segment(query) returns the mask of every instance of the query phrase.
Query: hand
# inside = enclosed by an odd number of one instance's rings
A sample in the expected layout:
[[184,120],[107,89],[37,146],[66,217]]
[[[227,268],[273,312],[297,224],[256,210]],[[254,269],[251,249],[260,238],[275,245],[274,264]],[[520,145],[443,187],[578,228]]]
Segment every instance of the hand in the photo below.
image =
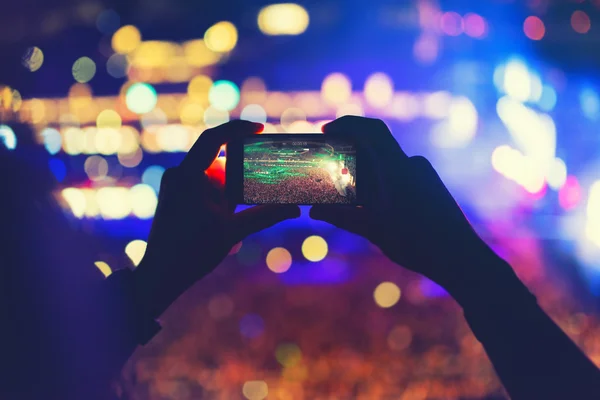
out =
[[[135,271],[138,301],[143,303],[153,317],[157,317],[180,295],[197,281],[207,275],[226,257],[233,246],[247,236],[276,224],[284,220],[300,216],[300,209],[294,205],[261,205],[234,214],[235,204],[230,204],[225,197],[223,189],[223,180],[215,179],[214,170],[209,168],[216,158],[223,144],[235,139],[259,133],[263,128],[262,124],[237,120],[207,130],[202,134],[178,167],[168,169],[162,178],[158,204],[144,258]],[[219,176],[224,177],[222,168]]]
[[392,261],[426,276],[451,291],[459,284],[467,279],[474,279],[472,272],[465,269],[479,261],[481,255],[492,257],[493,253],[477,235],[453,198],[429,162],[421,156],[407,157],[382,120],[345,116],[324,126],[323,130],[326,135],[353,138],[361,152],[360,168],[369,168],[363,175],[373,178],[357,183],[365,201],[363,207],[344,207],[319,205],[312,208],[310,214],[312,218],[328,222],[338,227],[365,237],[380,248]]

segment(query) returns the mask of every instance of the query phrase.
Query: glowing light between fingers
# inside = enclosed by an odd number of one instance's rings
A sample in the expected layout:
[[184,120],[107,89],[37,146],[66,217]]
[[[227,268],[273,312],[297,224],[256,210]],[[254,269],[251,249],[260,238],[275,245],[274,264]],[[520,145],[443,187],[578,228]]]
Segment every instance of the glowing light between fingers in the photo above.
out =
[[130,259],[136,267],[140,264],[145,254],[147,243],[142,240],[134,240],[127,244],[125,249],[125,253]]

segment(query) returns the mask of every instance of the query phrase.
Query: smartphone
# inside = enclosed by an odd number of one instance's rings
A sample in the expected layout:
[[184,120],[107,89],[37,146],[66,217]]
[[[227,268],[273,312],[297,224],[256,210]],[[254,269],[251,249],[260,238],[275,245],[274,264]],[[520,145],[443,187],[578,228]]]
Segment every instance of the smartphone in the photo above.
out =
[[360,205],[360,191],[357,184],[357,148],[351,140],[332,139],[323,134],[258,134],[228,144],[226,151],[227,158],[226,167],[226,191],[230,199],[237,204],[296,204],[300,205],[333,204]]

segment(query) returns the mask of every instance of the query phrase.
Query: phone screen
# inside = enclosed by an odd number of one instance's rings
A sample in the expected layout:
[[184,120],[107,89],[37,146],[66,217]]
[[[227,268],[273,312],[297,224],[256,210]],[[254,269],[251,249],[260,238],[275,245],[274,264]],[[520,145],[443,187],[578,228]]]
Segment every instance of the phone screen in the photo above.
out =
[[337,140],[327,139],[322,135],[297,135],[286,135],[281,138],[263,135],[256,135],[245,140],[243,148],[243,198],[245,204],[357,204],[356,181],[356,149],[353,144]]

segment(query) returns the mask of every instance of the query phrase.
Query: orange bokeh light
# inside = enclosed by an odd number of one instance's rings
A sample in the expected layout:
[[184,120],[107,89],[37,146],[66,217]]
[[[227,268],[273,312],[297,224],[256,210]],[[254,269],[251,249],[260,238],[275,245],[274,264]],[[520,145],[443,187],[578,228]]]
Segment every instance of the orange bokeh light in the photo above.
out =
[[571,17],[571,25],[574,30],[579,33],[584,34],[590,30],[591,26],[591,21],[589,17],[585,12],[578,10],[573,13]]

